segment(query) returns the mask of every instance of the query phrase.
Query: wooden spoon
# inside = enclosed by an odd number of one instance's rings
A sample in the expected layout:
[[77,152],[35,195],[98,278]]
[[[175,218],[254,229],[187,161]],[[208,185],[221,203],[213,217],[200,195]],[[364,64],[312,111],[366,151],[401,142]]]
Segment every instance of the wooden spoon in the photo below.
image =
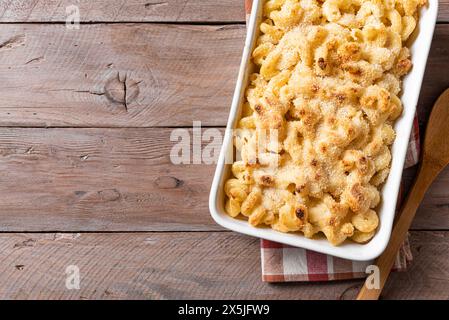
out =
[[416,212],[428,188],[444,167],[449,164],[449,89],[446,89],[439,97],[434,106],[430,116],[426,131],[423,150],[423,159],[417,177],[401,211],[399,218],[394,226],[388,246],[374,264],[378,266],[380,273],[380,289],[369,289],[366,281],[359,294],[356,300],[374,300],[378,299],[393,266],[397,253],[405,239]]

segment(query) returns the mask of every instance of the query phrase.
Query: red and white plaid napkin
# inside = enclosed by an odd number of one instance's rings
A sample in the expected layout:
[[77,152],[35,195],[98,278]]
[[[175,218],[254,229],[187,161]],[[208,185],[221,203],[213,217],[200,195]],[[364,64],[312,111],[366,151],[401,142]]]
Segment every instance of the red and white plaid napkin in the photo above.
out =
[[[261,240],[262,280],[268,282],[310,281],[325,281],[349,279],[362,278],[366,277],[365,271],[367,266],[373,263],[370,261],[364,262],[347,260],[331,256],[300,248],[293,247],[266,240]],[[405,166],[407,168],[417,164],[419,160],[420,148],[418,119],[415,117],[413,128],[409,143]],[[399,252],[394,267],[393,271],[405,271],[408,265],[412,260],[412,256],[408,239],[404,243]],[[245,0],[245,8],[248,19],[252,5],[252,0]]]

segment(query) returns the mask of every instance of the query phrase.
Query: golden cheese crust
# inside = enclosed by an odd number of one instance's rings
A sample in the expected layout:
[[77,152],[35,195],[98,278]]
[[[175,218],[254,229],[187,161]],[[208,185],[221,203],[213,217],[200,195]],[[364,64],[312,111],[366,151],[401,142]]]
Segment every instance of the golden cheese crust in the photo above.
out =
[[246,92],[246,99],[234,142],[239,158],[232,166],[232,177],[225,184],[226,199],[225,209],[231,217],[245,216],[253,227],[265,225],[282,232],[302,232],[307,238],[322,232],[333,245],[339,245],[347,239],[360,243],[368,242],[374,235],[379,223],[376,211],[380,201],[379,188],[388,177],[391,160],[390,146],[395,140],[394,122],[402,113],[402,104],[400,99],[401,77],[408,73],[412,66],[409,50],[404,44],[416,27],[419,9],[427,0],[267,0],[264,7],[264,17],[260,27],[260,34],[251,59],[259,70],[251,76]]

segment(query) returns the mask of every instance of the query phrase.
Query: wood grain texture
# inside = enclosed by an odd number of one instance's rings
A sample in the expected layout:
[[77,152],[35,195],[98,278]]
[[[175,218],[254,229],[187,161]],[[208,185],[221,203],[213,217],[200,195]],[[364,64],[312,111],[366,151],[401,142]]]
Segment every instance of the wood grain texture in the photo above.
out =
[[449,78],[446,73],[449,67],[449,59],[447,59],[449,52],[449,25],[437,25],[435,32],[429,57],[426,72],[423,80],[422,87],[418,104],[418,111],[421,130],[424,134],[425,125],[429,116],[432,107],[439,95],[449,87]]
[[[170,148],[178,142],[170,142],[171,129],[14,129],[2,128],[0,132],[0,170],[2,174],[0,181],[0,231],[94,231],[213,230],[220,229],[210,218],[207,202],[214,165],[175,165],[170,162]],[[212,145],[219,147],[222,143],[216,140]]]
[[87,25],[78,30],[68,30],[62,25],[4,25],[0,34],[0,126],[31,126],[108,127],[191,126],[193,120],[200,120],[206,125],[222,125],[226,122],[244,41],[245,26],[239,25],[200,26],[139,24]]
[[437,178],[428,191],[416,214],[415,219],[413,224],[413,228],[418,229],[449,229],[449,168],[446,168]]
[[[199,120],[208,126],[224,126],[227,120],[245,35],[245,28],[241,25],[213,26],[198,26],[120,24],[116,25],[85,25],[79,30],[67,30],[64,26],[52,25],[3,25],[0,42],[9,44],[0,49],[0,80],[4,85],[0,87],[0,126],[69,127],[136,127],[191,126],[193,120]],[[420,122],[424,125],[435,99],[449,84],[446,71],[449,67],[448,53],[449,25],[438,25],[436,31],[419,102]]]
[[438,21],[441,22],[448,22],[449,20],[449,0],[439,0]]
[[[165,128],[91,129],[63,128],[0,128],[0,170],[2,174],[0,181],[0,231],[163,231],[222,230],[209,218],[208,197],[215,165],[173,165],[170,159],[170,150],[178,142],[170,142],[171,129]],[[447,185],[449,170],[446,170],[429,193],[424,209],[419,211],[414,227],[418,229],[449,229],[449,206],[444,206],[449,196]],[[220,141],[212,141],[211,146],[218,148]]]
[[0,22],[65,22],[67,17],[66,8],[74,4],[78,6],[81,21],[86,22],[175,22],[244,22],[243,0],[167,0],[163,1],[145,0],[82,0],[78,1],[68,0],[57,1],[39,0],[1,0],[0,5]]
[[[229,232],[207,233],[76,234],[0,234],[0,259],[2,266],[0,277],[0,298],[18,299],[218,299],[353,299],[362,280],[319,283],[266,284],[260,280],[259,240]],[[446,258],[449,254],[449,232],[413,232],[411,238],[415,260],[407,273],[393,273],[383,294],[383,299],[449,299],[447,288],[449,284],[448,262]],[[75,264],[80,270],[80,290],[69,290],[65,289],[66,267]]]
[[[245,20],[242,0],[171,0],[159,1],[137,0],[102,0],[98,1],[80,0],[78,5],[81,13],[80,17],[83,22],[121,22],[125,21],[134,22],[244,22]],[[37,0],[5,0],[0,3],[0,22],[66,22],[66,7],[74,3],[70,0],[55,1]],[[438,22],[449,22],[449,0],[440,0]]]

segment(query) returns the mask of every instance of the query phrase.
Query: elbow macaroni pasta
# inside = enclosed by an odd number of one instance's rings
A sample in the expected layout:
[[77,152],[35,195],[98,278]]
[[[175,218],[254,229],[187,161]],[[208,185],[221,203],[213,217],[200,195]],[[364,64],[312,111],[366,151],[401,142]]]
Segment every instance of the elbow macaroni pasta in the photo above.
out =
[[400,97],[401,79],[412,67],[409,50],[404,44],[416,27],[419,9],[428,0],[266,0],[264,7],[264,17],[260,26],[260,33],[252,58],[259,71],[251,75],[241,118],[234,141],[236,152],[242,158],[232,164],[232,177],[225,184],[226,201],[225,208],[231,217],[243,216],[253,226],[267,225],[281,232],[300,232],[310,238],[322,232],[333,245],[339,245],[347,239],[364,244],[373,237],[380,222],[376,210],[380,201],[379,187],[384,183],[390,171],[391,155],[390,146],[395,140],[394,121],[403,113]]

